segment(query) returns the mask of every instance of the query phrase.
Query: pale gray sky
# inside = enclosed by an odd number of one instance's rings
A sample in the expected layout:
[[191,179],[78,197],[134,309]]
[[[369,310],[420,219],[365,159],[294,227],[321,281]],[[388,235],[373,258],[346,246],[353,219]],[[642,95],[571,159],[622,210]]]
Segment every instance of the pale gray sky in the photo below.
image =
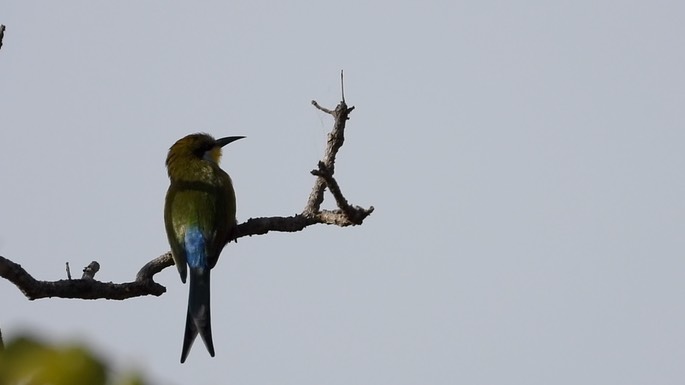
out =
[[239,218],[299,213],[305,204],[314,178],[308,174],[322,154],[331,119],[308,104],[312,98],[332,108],[339,99],[338,70],[345,69],[347,101],[355,106],[337,166],[337,178],[350,202],[377,209],[362,227],[344,229],[320,226],[296,234],[273,234],[241,240],[225,249],[212,277],[215,359],[197,341],[185,365],[179,364],[188,289],[171,268],[156,277],[169,290],[165,295],[117,302],[49,299],[30,302],[11,284],[0,280],[3,306],[0,323],[5,339],[29,329],[55,342],[83,340],[121,368],[140,368],[157,384],[650,384],[682,384],[685,379],[685,178],[685,96],[684,3],[676,1],[592,1],[296,2],[224,1],[25,2],[13,1],[0,5],[0,23],[8,26],[0,57],[0,254],[17,262],[40,279],[63,279],[66,260],[77,271],[94,259],[101,263],[101,281],[131,281],[142,264],[168,250],[162,222],[163,199],[168,183],[164,166],[166,151],[176,139],[196,131],[249,137],[227,148],[222,164],[235,180]]

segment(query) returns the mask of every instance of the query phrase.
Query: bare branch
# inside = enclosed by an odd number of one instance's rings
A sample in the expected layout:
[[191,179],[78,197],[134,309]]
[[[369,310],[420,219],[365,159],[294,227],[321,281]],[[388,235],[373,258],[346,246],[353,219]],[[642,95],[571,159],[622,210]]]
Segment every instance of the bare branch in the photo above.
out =
[[[340,102],[333,111],[320,107],[315,100],[311,103],[321,110],[332,115],[335,120],[333,130],[328,134],[327,147],[322,161],[326,168],[332,176],[334,172],[335,160],[338,151],[344,142],[344,133],[346,122],[349,118],[349,113],[355,109],[352,107],[348,108],[345,102]],[[320,206],[323,201],[323,194],[326,186],[325,181],[322,177],[318,177],[311,192],[306,206],[303,212],[304,215],[313,216],[320,210]]]
[[[334,110],[327,109],[314,100],[310,103],[318,109],[334,117],[333,129],[328,135],[326,149],[323,160],[318,162],[318,169],[310,172],[317,177],[303,212],[290,217],[253,218],[238,226],[234,235],[234,239],[247,236],[266,234],[270,231],[295,232],[314,224],[325,224],[341,226],[358,225],[375,210],[372,206],[367,209],[356,206],[351,206],[344,197],[337,182],[333,177],[336,157],[344,142],[344,132],[349,115],[355,107],[348,107],[344,99],[343,73],[341,70],[341,88],[342,100]],[[324,199],[324,191],[327,186],[336,200],[338,210],[321,210],[321,205]]]
[[349,223],[343,225],[337,222],[335,224],[340,226],[355,225],[361,225],[364,219],[373,212],[374,208],[372,205],[369,209],[364,209],[358,206],[351,206],[343,195],[337,182],[329,171],[322,162],[319,162],[319,170],[312,170],[311,174],[321,177],[325,181],[328,188],[336,201],[336,203],[342,213],[346,218]]
[[173,258],[171,252],[166,252],[166,253],[156,258],[144,265],[141,269],[137,274],[136,279],[138,281],[152,280],[152,277],[166,268],[174,265]]
[[30,300],[53,297],[66,298],[93,299],[103,298],[120,300],[139,296],[150,295],[158,296],[164,293],[166,289],[151,279],[134,281],[120,284],[100,282],[93,279],[80,279],[49,281],[39,281],[34,278],[19,265],[5,258],[0,255],[0,276],[15,284]]
[[2,47],[3,43],[4,33],[6,28],[5,25],[0,24],[0,48]]
[[350,213],[351,211],[349,204],[342,194],[338,185],[331,172],[327,168],[323,162],[318,162],[318,170],[312,170],[310,174],[321,177],[326,183],[329,190],[334,197],[338,206],[342,211],[346,213]]
[[[316,101],[312,101],[313,106],[334,117],[333,129],[328,135],[326,151],[322,160],[318,162],[318,168],[311,172],[316,178],[306,206],[301,213],[286,217],[271,217],[251,218],[237,226],[233,235],[233,241],[245,236],[262,235],[271,231],[286,232],[296,232],[315,224],[325,224],[343,227],[362,224],[363,220],[373,212],[373,206],[367,209],[349,204],[334,177],[335,158],[344,141],[344,131],[349,115],[355,108],[346,106],[343,93],[343,99],[333,111],[320,106]],[[170,251],[143,265],[134,281],[125,283],[100,282],[94,279],[95,274],[101,267],[95,260],[85,268],[81,279],[72,279],[67,263],[68,280],[40,281],[35,279],[18,264],[0,256],[0,276],[15,284],[30,300],[52,297],[90,299],[112,299],[121,300],[141,296],[151,295],[160,296],[167,289],[153,280],[154,275],[166,268],[175,265]],[[334,197],[338,208],[334,210],[321,210],[326,186]],[[343,79],[341,71],[341,83]]]

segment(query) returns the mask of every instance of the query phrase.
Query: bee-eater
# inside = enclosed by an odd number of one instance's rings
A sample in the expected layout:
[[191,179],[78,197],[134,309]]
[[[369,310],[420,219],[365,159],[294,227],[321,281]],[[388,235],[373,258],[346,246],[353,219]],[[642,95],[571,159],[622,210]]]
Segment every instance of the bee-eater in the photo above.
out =
[[198,133],[189,135],[179,140],[170,148],[166,161],[170,185],[166,195],[164,214],[166,231],[175,264],[179,272],[182,282],[186,282],[187,270],[190,269],[189,297],[184,339],[181,357],[181,364],[185,361],[198,332],[211,356],[215,354],[212,340],[210,314],[210,271],[216,264],[223,248],[230,240],[236,225],[236,201],[231,179],[228,174],[218,166],[222,147],[244,137],[237,136],[215,139],[207,134]]

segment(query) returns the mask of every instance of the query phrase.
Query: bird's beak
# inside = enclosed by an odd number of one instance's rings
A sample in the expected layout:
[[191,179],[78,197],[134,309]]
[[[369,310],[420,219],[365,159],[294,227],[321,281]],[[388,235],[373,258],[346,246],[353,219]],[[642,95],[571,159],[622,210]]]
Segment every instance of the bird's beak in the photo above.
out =
[[228,144],[235,141],[246,137],[244,136],[229,136],[231,137],[227,137],[221,138],[216,140],[217,144],[219,147],[223,147]]

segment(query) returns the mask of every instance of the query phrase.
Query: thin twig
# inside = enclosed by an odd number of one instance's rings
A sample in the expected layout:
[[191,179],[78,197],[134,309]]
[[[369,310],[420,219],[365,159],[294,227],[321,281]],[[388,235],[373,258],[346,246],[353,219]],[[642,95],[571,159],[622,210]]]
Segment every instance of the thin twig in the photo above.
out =
[[313,100],[310,102],[318,109],[328,114],[333,115],[334,113],[334,111],[327,109],[319,105],[317,101]]
[[345,102],[344,83],[344,74],[342,69],[340,74],[341,86],[341,100],[344,104]]

